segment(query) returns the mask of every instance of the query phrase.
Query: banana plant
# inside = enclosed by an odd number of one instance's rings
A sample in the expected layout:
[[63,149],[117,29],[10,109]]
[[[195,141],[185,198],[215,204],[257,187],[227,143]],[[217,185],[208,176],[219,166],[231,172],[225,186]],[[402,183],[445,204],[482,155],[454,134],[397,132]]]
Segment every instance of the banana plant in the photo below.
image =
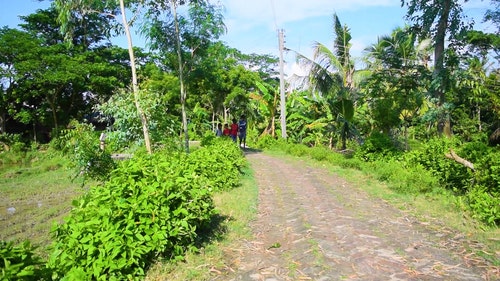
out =
[[275,122],[277,110],[276,108],[278,99],[278,95],[279,89],[267,83],[257,81],[256,85],[260,92],[254,92],[250,93],[250,98],[257,102],[259,111],[265,119],[266,126],[264,130],[261,134],[261,136],[268,135],[275,137],[275,133],[276,129],[275,126]]

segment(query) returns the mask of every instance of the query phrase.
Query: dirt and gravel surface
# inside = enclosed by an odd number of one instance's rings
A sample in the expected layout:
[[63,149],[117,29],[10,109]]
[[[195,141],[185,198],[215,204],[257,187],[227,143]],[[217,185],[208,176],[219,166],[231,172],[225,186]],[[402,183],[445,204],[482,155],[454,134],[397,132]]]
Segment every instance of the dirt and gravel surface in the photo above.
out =
[[403,210],[396,209],[382,200],[374,198],[354,187],[338,176],[324,169],[313,167],[300,159],[286,160],[261,153],[247,151],[247,157],[254,171],[259,189],[258,216],[251,226],[254,234],[252,241],[243,241],[241,245],[227,253],[231,262],[230,267],[234,272],[224,280],[448,280],[500,280],[498,268],[489,265],[480,258],[465,250],[468,242],[462,234],[447,230],[438,231],[420,222]]

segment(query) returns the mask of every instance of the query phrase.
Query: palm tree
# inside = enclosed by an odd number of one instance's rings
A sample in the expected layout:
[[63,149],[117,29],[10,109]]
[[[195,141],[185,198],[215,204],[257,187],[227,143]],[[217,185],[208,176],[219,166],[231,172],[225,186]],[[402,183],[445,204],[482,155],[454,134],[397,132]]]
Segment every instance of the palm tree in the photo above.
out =
[[342,140],[342,149],[346,149],[346,140],[350,134],[349,129],[354,115],[355,89],[355,68],[349,52],[351,46],[350,42],[351,38],[350,30],[346,25],[342,26],[337,15],[333,14],[334,26],[334,31],[336,36],[333,50],[328,49],[326,46],[318,42],[314,42],[313,58],[311,59],[297,53],[297,59],[300,65],[304,67],[309,73],[299,82],[303,87],[308,89],[313,93],[326,100],[339,133]]
[[365,89],[366,97],[377,127],[387,134],[396,126],[404,125],[406,139],[406,129],[412,119],[419,111],[423,105],[426,83],[430,78],[430,71],[427,65],[430,55],[430,40],[424,40],[417,44],[414,35],[406,28],[396,28],[391,35],[379,38],[378,42],[366,49],[368,57],[371,76],[366,80]]

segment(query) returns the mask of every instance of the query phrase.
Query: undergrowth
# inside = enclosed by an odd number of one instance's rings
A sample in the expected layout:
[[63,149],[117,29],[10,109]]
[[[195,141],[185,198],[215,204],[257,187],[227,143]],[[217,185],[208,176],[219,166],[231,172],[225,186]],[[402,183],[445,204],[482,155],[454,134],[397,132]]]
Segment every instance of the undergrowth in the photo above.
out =
[[[160,150],[151,155],[137,152],[133,158],[116,164],[116,168],[105,174],[100,183],[91,187],[86,194],[73,202],[73,209],[63,223],[55,224],[53,230],[53,243],[49,250],[51,256],[47,261],[31,254],[32,248],[13,245],[2,250],[0,260],[21,260],[18,266],[9,267],[10,271],[2,273],[2,278],[25,275],[32,266],[47,268],[52,280],[138,280],[144,278],[149,267],[156,259],[184,260],[186,251],[197,251],[202,236],[210,232],[218,212],[215,208],[213,200],[214,192],[218,190],[231,190],[238,186],[241,172],[245,165],[241,151],[230,141],[217,140],[198,149],[189,155],[178,151]],[[29,271],[32,276],[27,280],[42,280],[46,278],[35,271]],[[27,261],[21,261],[26,256],[33,256]]]

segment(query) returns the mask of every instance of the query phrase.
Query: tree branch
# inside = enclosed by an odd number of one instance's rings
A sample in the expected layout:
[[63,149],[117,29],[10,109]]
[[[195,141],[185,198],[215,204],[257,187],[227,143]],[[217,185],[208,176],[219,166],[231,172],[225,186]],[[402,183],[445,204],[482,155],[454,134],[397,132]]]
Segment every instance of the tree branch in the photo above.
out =
[[450,149],[450,153],[445,154],[446,157],[455,161],[461,164],[475,172],[474,166],[473,163],[470,162],[465,159],[462,158],[455,153],[453,149]]

